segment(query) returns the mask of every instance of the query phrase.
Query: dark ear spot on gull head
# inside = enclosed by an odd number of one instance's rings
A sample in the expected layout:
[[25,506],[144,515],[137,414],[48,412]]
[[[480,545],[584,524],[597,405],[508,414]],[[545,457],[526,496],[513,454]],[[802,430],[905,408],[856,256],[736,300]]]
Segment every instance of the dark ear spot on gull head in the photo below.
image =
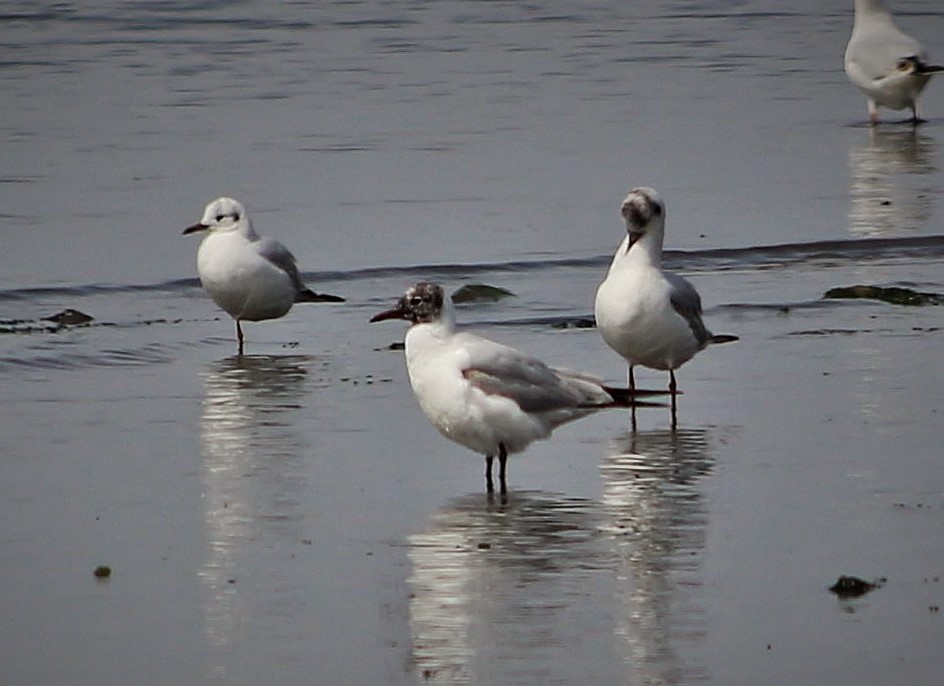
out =
[[437,321],[440,317],[444,302],[445,294],[443,290],[437,283],[420,282],[409,288],[406,292],[398,301],[395,307],[377,314],[370,319],[370,323],[391,319],[404,319],[416,324]]
[[217,198],[206,205],[201,221],[186,228],[182,233],[187,234],[201,231],[222,229],[227,230],[233,230],[237,229],[241,220],[246,218],[245,209],[240,202],[232,198],[226,196]]

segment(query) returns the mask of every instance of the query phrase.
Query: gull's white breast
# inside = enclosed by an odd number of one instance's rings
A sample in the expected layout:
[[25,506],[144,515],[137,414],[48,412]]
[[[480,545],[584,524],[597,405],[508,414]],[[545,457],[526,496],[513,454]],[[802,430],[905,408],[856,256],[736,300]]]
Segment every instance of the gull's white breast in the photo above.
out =
[[202,284],[217,304],[233,318],[254,321],[281,317],[290,309],[295,299],[295,289],[288,274],[260,255],[247,239],[235,232],[225,233],[211,233],[204,238],[198,250],[197,267]]
[[687,321],[674,310],[671,301],[671,284],[659,270],[647,265],[635,265],[630,269],[614,263],[607,277],[599,287],[595,302],[595,316],[598,329],[607,344],[631,363],[662,370],[676,369],[701,349]]

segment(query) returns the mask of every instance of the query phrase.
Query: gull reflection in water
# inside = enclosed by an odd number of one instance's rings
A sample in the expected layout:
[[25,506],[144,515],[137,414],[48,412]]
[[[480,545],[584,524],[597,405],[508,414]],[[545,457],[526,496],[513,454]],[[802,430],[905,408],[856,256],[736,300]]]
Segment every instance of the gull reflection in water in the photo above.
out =
[[204,374],[205,389],[200,426],[203,455],[203,490],[207,558],[200,571],[201,581],[207,592],[206,607],[207,634],[212,645],[223,647],[239,639],[250,609],[238,592],[237,580],[247,546],[259,537],[261,531],[275,528],[277,533],[290,534],[301,518],[299,501],[296,495],[305,485],[298,461],[304,445],[295,428],[293,414],[300,409],[305,392],[308,358],[304,356],[244,356],[226,358],[211,364]]
[[704,612],[698,603],[702,585],[700,568],[708,521],[706,504],[698,480],[712,470],[708,432],[703,429],[667,430],[632,433],[614,440],[601,469],[604,480],[603,502],[606,520],[603,528],[617,557],[617,595],[623,608],[616,628],[628,670],[625,684],[663,684],[686,683],[707,679],[705,661],[698,653],[704,642]]
[[[410,613],[414,669],[424,683],[473,684],[608,683],[595,676],[594,659],[585,655],[599,652],[602,631],[591,631],[607,604],[605,595],[592,589],[612,578],[613,560],[599,533],[598,503],[539,492],[516,492],[503,501],[487,502],[478,494],[457,498],[433,514],[427,531],[409,537],[410,579]],[[603,649],[612,653],[612,642],[603,637]],[[597,598],[600,605],[592,606],[586,598]]]
[[867,136],[854,142],[849,148],[850,190],[851,206],[849,214],[849,231],[858,237],[871,237],[926,227],[932,212],[932,200],[936,192],[932,175],[936,170],[932,162],[935,150],[934,140],[913,126],[892,131],[870,126]]

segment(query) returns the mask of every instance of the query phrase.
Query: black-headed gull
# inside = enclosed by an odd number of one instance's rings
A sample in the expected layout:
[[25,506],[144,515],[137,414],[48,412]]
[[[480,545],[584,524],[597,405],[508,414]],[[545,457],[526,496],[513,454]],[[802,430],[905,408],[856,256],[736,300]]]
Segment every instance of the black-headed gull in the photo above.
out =
[[421,282],[410,287],[393,308],[371,317],[371,322],[403,318],[412,324],[405,337],[405,355],[410,383],[423,412],[445,437],[486,456],[486,484],[489,492],[493,492],[492,465],[494,457],[498,456],[501,493],[506,492],[506,461],[508,455],[522,451],[534,440],[548,438],[556,427],[604,408],[654,405],[634,398],[662,394],[658,391],[631,391],[606,386],[593,376],[551,367],[517,350],[471,333],[456,331],[454,308],[451,299],[438,284]]
[[881,0],[855,0],[855,12],[853,30],[845,52],[844,65],[847,76],[867,97],[869,117],[873,125],[878,123],[880,106],[896,110],[911,108],[913,122],[920,122],[915,102],[933,73],[944,70],[942,66],[928,65],[927,54],[921,43],[900,31],[895,25],[891,15]]
[[185,229],[184,234],[206,231],[197,253],[197,269],[202,284],[216,304],[235,320],[239,354],[243,354],[244,338],[240,322],[279,318],[286,314],[295,302],[344,302],[343,298],[332,295],[315,293],[304,286],[299,274],[295,258],[286,247],[274,239],[257,234],[243,205],[234,199],[223,196],[210,202],[205,208],[201,221]]
[[714,335],[707,330],[702,320],[702,308],[700,296],[692,284],[680,276],[663,272],[661,265],[666,208],[654,189],[637,187],[627,195],[620,209],[628,232],[616,252],[605,278],[597,290],[595,301],[596,325],[606,343],[628,361],[630,391],[634,386],[633,366],[640,365],[669,372],[673,409],[677,387],[674,371],[709,344],[735,341],[738,337],[729,335]]

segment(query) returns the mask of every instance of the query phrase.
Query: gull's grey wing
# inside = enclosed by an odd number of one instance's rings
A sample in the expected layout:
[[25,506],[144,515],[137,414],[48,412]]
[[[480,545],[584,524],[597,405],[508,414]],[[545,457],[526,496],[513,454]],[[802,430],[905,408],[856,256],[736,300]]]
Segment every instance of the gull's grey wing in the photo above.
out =
[[262,237],[256,244],[259,254],[278,268],[284,271],[290,278],[295,286],[297,291],[303,291],[305,287],[300,277],[295,257],[283,244],[269,237]]
[[850,50],[849,61],[857,67],[863,75],[872,80],[881,79],[896,71],[899,61],[905,58],[914,57],[922,61],[926,61],[926,53],[921,43],[893,28],[884,27],[881,31],[877,30],[868,32],[858,37]]
[[284,271],[290,278],[295,287],[296,293],[295,302],[345,302],[344,297],[323,293],[316,293],[307,288],[303,282],[299,273],[295,257],[284,245],[269,237],[261,237],[256,244],[260,255],[278,268]]
[[463,338],[463,348],[469,359],[463,365],[463,376],[474,386],[486,393],[506,397],[514,401],[526,412],[543,412],[605,403],[612,400],[603,390],[588,377],[566,378],[536,358],[530,357],[514,349],[468,334],[460,334]]
[[684,318],[689,325],[696,339],[700,345],[706,344],[711,337],[702,320],[702,306],[700,296],[692,284],[682,277],[672,274],[667,274],[666,277],[671,285],[670,300],[675,311]]

